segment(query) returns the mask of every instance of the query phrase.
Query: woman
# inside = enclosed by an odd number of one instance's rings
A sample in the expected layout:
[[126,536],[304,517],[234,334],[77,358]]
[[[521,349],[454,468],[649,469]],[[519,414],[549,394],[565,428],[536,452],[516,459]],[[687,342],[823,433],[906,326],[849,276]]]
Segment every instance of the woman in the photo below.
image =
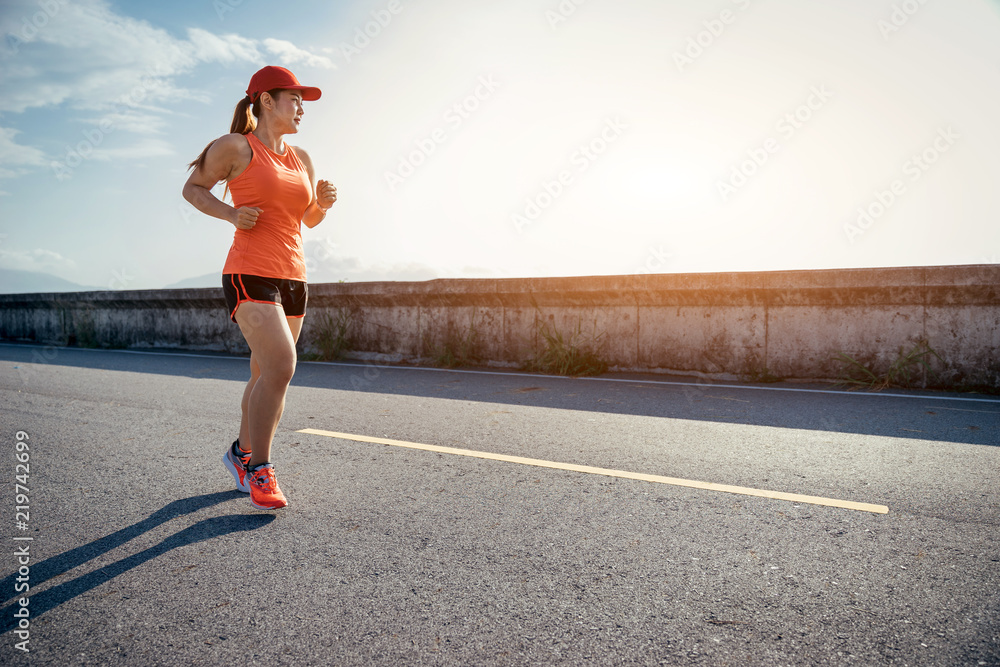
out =
[[[241,491],[249,492],[252,504],[259,509],[278,509],[288,504],[277,483],[270,459],[272,440],[283,410],[286,392],[296,366],[295,345],[302,327],[307,298],[306,276],[300,222],[311,228],[321,223],[337,198],[336,188],[323,179],[316,183],[312,162],[305,150],[285,144],[283,136],[296,133],[303,114],[302,102],[317,100],[321,95],[319,88],[302,86],[289,70],[269,65],[253,75],[245,97],[236,107],[230,134],[213,141],[189,167],[193,170],[184,187],[182,196],[200,211],[235,225],[236,231],[223,271],[223,284],[229,316],[239,326],[251,350],[251,376],[242,398],[242,418],[238,439],[226,450],[223,461]],[[233,207],[219,200],[210,190],[222,180],[232,195]]]

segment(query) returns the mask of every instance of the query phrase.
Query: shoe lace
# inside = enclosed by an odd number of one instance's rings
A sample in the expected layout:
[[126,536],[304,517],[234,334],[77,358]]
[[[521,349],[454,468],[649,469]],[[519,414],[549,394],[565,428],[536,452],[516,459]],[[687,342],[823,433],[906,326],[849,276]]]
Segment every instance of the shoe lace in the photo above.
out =
[[251,474],[252,478],[256,484],[266,491],[273,491],[276,485],[276,481],[273,472],[272,468],[265,468]]

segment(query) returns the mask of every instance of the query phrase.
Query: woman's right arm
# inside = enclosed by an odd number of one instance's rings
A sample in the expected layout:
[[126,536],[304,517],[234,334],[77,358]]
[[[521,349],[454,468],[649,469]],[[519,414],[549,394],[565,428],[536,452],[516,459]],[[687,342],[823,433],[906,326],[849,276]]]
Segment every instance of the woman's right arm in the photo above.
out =
[[209,148],[203,165],[194,168],[182,190],[183,197],[196,208],[203,213],[228,222],[240,229],[251,229],[255,224],[261,209],[254,207],[244,207],[237,209],[218,199],[211,191],[216,184],[242,172],[249,162],[250,149],[245,138],[237,134],[229,134],[221,137]]

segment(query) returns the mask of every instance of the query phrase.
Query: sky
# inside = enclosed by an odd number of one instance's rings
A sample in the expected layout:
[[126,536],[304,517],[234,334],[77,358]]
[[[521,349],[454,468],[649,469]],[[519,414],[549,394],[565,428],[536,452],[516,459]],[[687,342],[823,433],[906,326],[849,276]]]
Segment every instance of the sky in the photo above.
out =
[[995,0],[660,0],[350,1],[182,0],[166,3],[95,0],[4,0],[0,13],[0,269],[44,272],[99,289],[151,289],[202,276],[205,286],[215,285],[232,239],[233,225],[201,214],[181,198],[187,164],[212,140],[225,133],[253,72],[268,64],[288,66],[302,83],[322,88],[322,99],[307,103],[300,132],[285,139],[308,150],[320,177],[337,185],[339,200],[321,226],[303,230],[311,281],[502,277],[778,270],[1000,263],[1000,3]]

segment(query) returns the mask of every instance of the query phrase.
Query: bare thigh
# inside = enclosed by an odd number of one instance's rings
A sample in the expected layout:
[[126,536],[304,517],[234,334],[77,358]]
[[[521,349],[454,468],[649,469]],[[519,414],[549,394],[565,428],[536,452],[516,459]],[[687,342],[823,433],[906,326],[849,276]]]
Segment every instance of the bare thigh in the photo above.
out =
[[256,366],[261,376],[273,381],[290,380],[294,371],[296,359],[295,342],[302,323],[295,324],[297,330],[293,336],[291,318],[286,318],[279,305],[245,302],[238,307],[235,317],[246,340],[251,349],[251,364]]

